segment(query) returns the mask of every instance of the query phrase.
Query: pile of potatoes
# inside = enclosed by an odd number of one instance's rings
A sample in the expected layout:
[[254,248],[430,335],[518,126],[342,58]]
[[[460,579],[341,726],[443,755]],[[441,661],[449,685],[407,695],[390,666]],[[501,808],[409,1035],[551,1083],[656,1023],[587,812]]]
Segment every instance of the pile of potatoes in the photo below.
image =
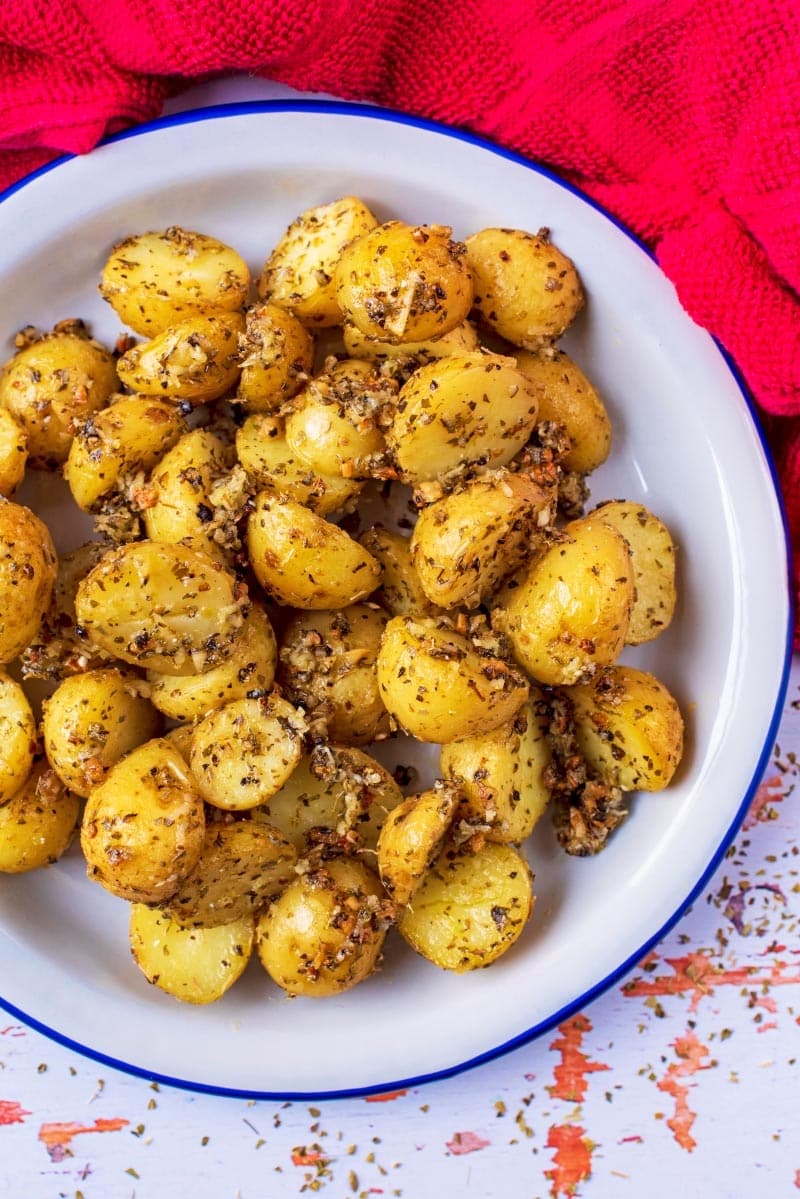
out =
[[[626,793],[667,787],[681,758],[683,725],[676,701],[655,677],[617,661],[624,646],[647,642],[669,625],[675,602],[674,545],[662,521],[639,504],[613,500],[582,515],[586,478],[609,454],[612,430],[604,403],[584,374],[556,344],[585,302],[577,270],[544,230],[483,229],[461,244],[448,227],[379,221],[359,199],[347,196],[299,215],[273,250],[254,286],[243,258],[211,236],[175,228],[129,237],[110,251],[99,289],[128,330],[110,351],[72,319],[42,337],[26,328],[0,375],[0,706],[0,871],[22,872],[59,859],[78,829],[89,877],[130,904],[131,951],[149,980],[176,997],[199,1004],[219,998],[240,976],[254,951],[270,977],[291,996],[339,994],[374,972],[391,928],[432,963],[457,972],[488,965],[515,944],[534,908],[531,870],[520,848],[548,807],[569,853],[595,852],[624,815]],[[97,539],[58,558],[48,530],[33,512],[13,500],[27,465],[62,472],[77,507],[94,518]],[[427,790],[408,795],[369,749],[398,732],[441,747],[439,777]],[[403,517],[395,526],[365,519],[391,490]],[[51,684],[39,724],[24,690],[27,678]]]

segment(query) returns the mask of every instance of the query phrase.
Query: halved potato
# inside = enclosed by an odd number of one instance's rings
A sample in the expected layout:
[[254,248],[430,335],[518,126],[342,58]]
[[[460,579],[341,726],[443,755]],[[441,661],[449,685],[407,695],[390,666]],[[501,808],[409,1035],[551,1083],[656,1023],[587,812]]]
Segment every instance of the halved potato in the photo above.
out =
[[117,370],[121,380],[131,391],[194,404],[207,403],[220,398],[233,389],[238,379],[240,366],[239,337],[244,331],[245,321],[242,313],[222,313],[191,316],[171,325],[149,341],[132,347],[118,359]]
[[444,839],[452,825],[461,796],[457,787],[440,780],[433,788],[407,798],[389,813],[379,835],[377,849],[377,863],[382,884],[389,895],[400,905],[408,904],[440,850]]
[[249,309],[246,314],[246,329],[240,344],[242,359],[242,368],[235,400],[249,412],[275,412],[304,386],[312,371],[314,356],[314,340],[304,327],[290,312],[276,304],[264,303]]
[[253,916],[245,916],[231,922],[213,927],[185,927],[162,911],[140,904],[132,904],[130,914],[130,947],[135,961],[150,982],[175,998],[192,1004],[207,1004],[219,1000],[244,972],[252,953],[255,932]]
[[0,628],[0,663],[10,662],[22,652],[33,639],[50,605],[57,572],[57,558],[51,535],[44,523],[28,508],[0,497]]
[[537,354],[522,350],[515,355],[518,367],[533,383],[539,403],[539,421],[556,421],[564,426],[572,444],[563,461],[566,469],[583,474],[591,473],[605,461],[610,453],[612,438],[612,425],[605,405],[596,389],[581,369],[563,352],[549,345]]
[[37,729],[31,706],[21,685],[3,670],[0,670],[0,806],[14,795],[30,775],[37,749]]
[[322,474],[291,450],[286,440],[284,421],[264,413],[256,413],[247,418],[236,434],[236,448],[239,461],[258,489],[265,489],[303,505],[321,517],[350,508],[365,484],[354,479],[346,479],[338,475]]

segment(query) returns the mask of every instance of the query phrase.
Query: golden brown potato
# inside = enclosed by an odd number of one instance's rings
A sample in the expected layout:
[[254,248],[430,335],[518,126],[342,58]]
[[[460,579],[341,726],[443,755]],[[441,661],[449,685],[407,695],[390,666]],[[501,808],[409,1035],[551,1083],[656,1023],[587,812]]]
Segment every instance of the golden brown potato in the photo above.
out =
[[386,932],[386,922],[379,913],[382,893],[378,877],[358,860],[342,857],[328,860],[320,867],[301,876],[282,893],[258,919],[256,948],[262,965],[273,980],[291,995],[320,997],[342,993],[366,979],[376,968]]
[[286,309],[271,303],[264,303],[249,309],[246,315],[246,328],[241,343],[242,368],[235,400],[249,412],[275,412],[304,386],[312,371],[314,356],[314,340],[302,324]]
[[184,926],[214,927],[252,916],[274,896],[278,894],[296,877],[294,870],[298,852],[278,831],[265,823],[248,820],[238,820],[230,823],[215,822],[207,825],[203,848],[195,869],[182,881],[176,893],[161,905],[161,909]]
[[7,408],[0,406],[0,494],[10,499],[22,481],[25,473],[28,455],[28,436],[22,425]]
[[31,706],[22,687],[4,671],[0,669],[0,806],[14,795],[30,775],[38,747],[37,729]]
[[153,541],[176,544],[190,537],[195,546],[207,552],[217,543],[212,539],[220,524],[212,496],[217,484],[229,475],[235,457],[233,447],[221,437],[210,430],[199,428],[185,433],[168,452],[163,455],[153,471],[148,486],[150,496],[143,517],[146,534]]
[[612,430],[610,418],[600,395],[583,372],[564,352],[548,346],[537,354],[522,350],[516,355],[517,367],[531,379],[538,400],[540,421],[556,421],[564,426],[572,444],[563,461],[566,469],[583,474],[591,473],[606,460],[611,450]]
[[10,662],[32,641],[50,605],[57,572],[57,557],[51,536],[45,525],[30,509],[0,497],[0,628],[0,663]]
[[159,714],[148,700],[136,692],[134,677],[114,668],[88,671],[65,679],[43,705],[43,734],[45,751],[50,764],[66,787],[81,797],[87,797],[92,789],[104,781],[110,768],[126,753],[159,734],[162,722]]
[[652,674],[627,666],[617,665],[603,670],[590,683],[569,688],[566,692],[573,706],[576,738],[579,749],[595,773],[606,782],[624,790],[660,791],[670,784],[682,756],[684,731],[683,720],[677,702],[664,685]]
[[192,316],[170,326],[150,340],[132,347],[118,360],[117,369],[120,379],[131,391],[194,404],[207,403],[220,398],[233,389],[238,379],[240,363],[239,336],[244,333],[245,322],[243,314],[236,312]]
[[250,280],[248,266],[235,251],[215,238],[175,226],[162,231],[149,232],[126,238],[115,245],[104,266],[99,290],[104,299],[109,302],[124,324],[145,337],[152,337],[187,317],[221,311],[234,311],[242,308],[246,302]]
[[394,617],[387,624],[377,662],[378,683],[385,707],[401,727],[421,741],[444,743],[488,732],[511,719],[528,697],[529,684],[514,667],[494,656],[482,656],[467,637],[428,618]]
[[65,853],[71,842],[77,825],[80,809],[78,797],[64,790],[63,785],[43,758],[37,763],[19,789],[4,803],[0,805],[0,873],[21,873],[41,868],[56,861]]
[[115,493],[125,481],[138,472],[149,472],[188,429],[185,419],[176,405],[153,398],[121,396],[108,407],[95,414],[79,428],[71,445],[63,473],[75,501],[86,512],[94,511],[103,499]]
[[77,624],[75,605],[77,590],[81,581],[109,550],[108,542],[88,542],[58,557],[57,574],[51,602],[32,640],[21,654],[23,678],[58,679],[105,665],[109,656],[97,646],[90,645],[87,638]]
[[273,250],[264,267],[258,282],[258,296],[289,310],[305,325],[312,327],[326,327],[341,324],[342,316],[337,300],[334,279],[334,271],[343,249],[353,240],[374,227],[377,221],[363,202],[356,197],[349,196],[308,209],[294,220]]
[[255,498],[253,512],[248,521],[247,542],[253,572],[266,593],[282,604],[301,609],[321,610],[342,608],[368,596],[379,583],[380,568],[377,562],[341,528],[327,521],[295,501],[282,498],[269,491],[262,491]]
[[675,547],[669,531],[662,521],[641,504],[631,501],[607,501],[597,507],[592,515],[612,526],[625,538],[630,552],[634,577],[635,593],[626,639],[627,644],[640,644],[654,639],[671,623],[677,600],[675,573]]
[[386,624],[386,615],[374,605],[354,604],[341,610],[297,614],[289,621],[282,638],[279,679],[290,701],[304,709],[315,723],[324,722],[329,740],[348,745],[362,745],[385,738],[389,733],[389,717],[379,693],[376,664],[382,634]]
[[577,683],[591,676],[599,668],[615,661],[624,646],[634,594],[633,570],[627,546],[621,535],[597,518],[585,518],[567,525],[564,539],[557,542],[509,584],[497,598],[492,613],[492,625],[507,637],[517,662],[538,682],[553,685]]
[[194,724],[187,723],[175,727],[165,732],[163,736],[181,756],[186,764],[187,770],[189,772],[189,761],[191,753],[191,747],[194,734]]
[[130,912],[130,944],[134,960],[150,982],[175,998],[192,1004],[208,1004],[221,998],[243,973],[251,956],[255,936],[254,917],[248,916],[214,927],[184,927],[162,911],[134,902]]
[[434,225],[409,225],[399,221],[389,221],[354,240],[343,251],[335,269],[336,297],[345,322],[354,326],[367,336],[395,342],[424,341],[444,334],[465,321],[472,305],[473,285],[463,245],[452,241],[450,227]]
[[387,434],[387,443],[402,481],[413,485],[439,480],[457,470],[473,473],[506,465],[526,443],[536,423],[538,407],[533,388],[526,376],[517,370],[515,360],[486,352],[475,352],[448,357],[419,368],[402,387],[397,404],[397,414]]
[[433,616],[441,613],[440,608],[429,600],[423,589],[412,558],[410,538],[380,526],[373,526],[360,536],[359,541],[378,562],[382,570],[381,585],[371,598],[393,615]]
[[421,341],[406,341],[395,343],[367,335],[355,326],[348,324],[344,326],[343,335],[345,349],[351,358],[373,360],[380,362],[411,358],[422,364],[455,354],[461,354],[478,349],[478,337],[474,326],[467,320],[439,336]]
[[89,878],[121,898],[134,902],[158,903],[172,896],[197,864],[204,844],[205,820],[203,803],[184,761],[172,744],[164,738],[156,738],[138,746],[112,766],[103,782],[91,791],[86,803],[81,828],[81,842]]
[[389,813],[379,835],[377,847],[377,863],[382,884],[393,900],[401,905],[407,905],[440,851],[444,840],[453,822],[461,796],[459,789],[440,780],[433,788],[407,798]]
[[458,785],[464,797],[459,812],[460,818],[479,827],[491,841],[518,843],[530,836],[551,797],[545,774],[552,758],[546,734],[546,719],[539,715],[541,692],[533,686],[530,701],[522,707],[513,719],[489,733],[444,745],[441,750],[440,767],[444,776]]
[[243,811],[265,803],[282,787],[300,760],[307,726],[303,714],[276,693],[260,697],[235,700],[208,714],[196,725],[192,743],[190,766],[203,797],[214,806],[231,811]]
[[541,546],[541,530],[551,525],[556,515],[556,487],[542,487],[526,474],[502,470],[489,473],[468,481],[459,489],[430,504],[421,511],[411,536],[411,553],[418,580],[428,599],[441,608],[475,608],[492,596],[503,581],[532,557]]
[[181,721],[195,720],[233,700],[243,698],[252,691],[269,691],[274,680],[277,658],[277,645],[272,626],[262,606],[254,604],[250,609],[230,656],[217,666],[201,674],[174,676],[147,671],[151,703],[169,718]]
[[184,546],[173,546],[146,540],[111,549],[79,584],[76,599],[77,622],[90,641],[124,662],[178,676],[210,670],[233,653],[248,608],[247,595],[234,576],[205,554]]
[[248,417],[236,433],[236,448],[239,462],[259,490],[265,489],[303,505],[321,517],[350,508],[362,489],[364,483],[334,475],[324,475],[316,471],[305,461],[291,451],[286,440],[283,420],[265,414],[259,413]]
[[468,238],[466,259],[473,275],[475,310],[489,327],[512,344],[534,350],[544,342],[559,338],[572,322],[584,303],[583,290],[574,263],[551,242],[548,230],[541,230],[536,235],[517,229],[487,228]]
[[530,869],[522,856],[509,845],[487,842],[478,852],[445,850],[414,892],[413,902],[400,916],[397,929],[414,950],[441,968],[461,972],[491,965],[516,942],[530,917],[534,901]]
[[0,371],[0,405],[6,408],[25,432],[30,465],[49,468],[66,461],[75,429],[106,403],[119,386],[113,357],[103,346],[89,338],[80,322],[67,322],[52,333],[24,347]]

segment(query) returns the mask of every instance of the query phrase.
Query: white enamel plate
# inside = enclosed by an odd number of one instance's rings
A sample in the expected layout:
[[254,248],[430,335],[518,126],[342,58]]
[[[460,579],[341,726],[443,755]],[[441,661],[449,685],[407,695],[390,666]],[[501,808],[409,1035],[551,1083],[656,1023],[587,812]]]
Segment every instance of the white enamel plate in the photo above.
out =
[[[176,224],[215,235],[237,248],[256,271],[290,220],[307,207],[347,194],[359,194],[380,217],[451,225],[459,238],[488,225],[551,229],[555,242],[576,261],[589,301],[564,344],[605,396],[615,430],[614,454],[591,481],[592,502],[618,496],[642,501],[668,524],[679,547],[680,602],[674,625],[658,640],[629,654],[628,660],[658,674],[678,698],[687,717],[689,740],[679,777],[666,793],[635,797],[630,817],[596,859],[572,860],[561,852],[546,818],[528,846],[538,900],[531,924],[513,950],[489,969],[461,977],[441,972],[393,938],[380,973],[350,993],[327,1000],[288,1000],[255,963],[222,1001],[205,1009],[182,1005],[150,986],[132,963],[127,944],[127,905],[87,881],[77,849],[57,865],[30,875],[0,877],[0,1001],[11,1014],[82,1052],[128,1071],[193,1088],[253,1096],[318,1096],[384,1089],[445,1075],[504,1052],[550,1027],[621,976],[672,923],[704,884],[735,832],[770,751],[785,692],[790,636],[785,533],[770,465],[741,386],[712,340],[682,310],[669,283],[635,240],[583,197],[547,174],[475,140],[373,110],[337,104],[246,104],[186,114],[114,139],[85,158],[66,160],[10,191],[0,203],[0,338],[7,358],[16,329],[81,315],[100,338],[113,343],[120,327],[95,290],[108,248],[122,236]],[[66,523],[58,489],[43,475],[22,496],[57,526],[62,550],[83,540],[84,530]]]

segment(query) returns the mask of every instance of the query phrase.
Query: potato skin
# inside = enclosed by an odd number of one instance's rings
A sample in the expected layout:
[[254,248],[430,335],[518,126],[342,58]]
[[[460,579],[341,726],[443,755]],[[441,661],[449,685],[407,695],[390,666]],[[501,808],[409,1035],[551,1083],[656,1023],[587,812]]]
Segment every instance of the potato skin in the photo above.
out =
[[529,920],[534,902],[531,873],[525,859],[509,845],[488,842],[477,851],[446,849],[415,890],[413,903],[402,912],[398,922],[398,930],[412,948],[439,967],[459,973],[491,965],[516,942]]
[[385,706],[400,726],[423,742],[444,743],[490,731],[512,718],[528,697],[529,685],[514,667],[498,658],[481,656],[466,637],[440,625],[432,618],[394,617],[386,625],[377,662],[378,683]]
[[244,315],[236,312],[193,316],[172,325],[148,341],[132,347],[118,359],[117,370],[121,382],[134,392],[195,404],[207,403],[220,398],[233,389],[239,377],[240,360],[238,339],[245,326]]
[[336,297],[345,321],[368,336],[395,342],[419,342],[445,334],[465,320],[472,305],[473,285],[470,271],[464,260],[464,246],[451,240],[451,230],[448,226],[426,225],[409,225],[399,221],[389,221],[354,240],[343,251],[335,270]]
[[80,802],[77,796],[66,791],[46,760],[41,759],[34,766],[20,788],[4,803],[0,805],[0,873],[24,873],[54,863],[65,853],[73,838],[80,812]]
[[210,430],[199,428],[187,432],[163,455],[153,469],[148,486],[152,494],[142,517],[147,537],[154,541],[176,544],[189,537],[194,539],[194,544],[212,552],[215,544],[209,531],[214,513],[209,494],[220,479],[229,472],[234,460],[234,450],[224,439]]
[[242,364],[235,401],[248,412],[276,412],[305,385],[312,371],[314,356],[314,340],[302,324],[287,310],[273,303],[262,303],[247,310],[245,332],[240,343]]
[[423,589],[412,558],[410,538],[376,524],[360,536],[359,541],[378,562],[382,570],[381,585],[371,596],[372,601],[378,603],[392,615],[432,616],[441,615],[440,607],[431,602]]
[[569,470],[588,475],[608,459],[612,443],[612,427],[608,412],[600,395],[582,370],[562,351],[549,346],[538,353],[533,353],[522,350],[515,355],[518,367],[533,383],[539,406],[539,419],[543,421],[555,421],[564,425],[573,446],[564,457],[564,466]]
[[455,354],[478,350],[478,337],[474,325],[468,321],[464,321],[441,335],[421,341],[406,341],[395,343],[365,334],[354,325],[346,324],[343,330],[343,338],[346,351],[352,358],[373,360],[379,362],[410,358],[422,364]]
[[377,847],[378,870],[384,889],[400,905],[408,904],[430,865],[437,856],[454,819],[461,796],[459,789],[440,780],[434,787],[417,795],[410,796],[389,813],[379,835]]
[[159,714],[148,700],[133,690],[134,678],[114,668],[92,670],[66,678],[43,704],[43,735],[45,750],[51,766],[67,788],[84,798],[106,778],[109,770],[124,754],[158,735],[162,722]]
[[566,539],[553,545],[499,595],[492,611],[492,626],[508,638],[515,658],[534,680],[549,685],[572,684],[589,677],[599,668],[615,661],[624,646],[634,593],[633,570],[627,546],[622,536],[599,520],[588,518],[571,522],[565,529]]
[[350,508],[365,484],[356,480],[320,473],[291,450],[286,440],[283,420],[264,413],[256,413],[247,418],[236,434],[236,448],[239,462],[258,489],[264,489],[301,504],[321,517]]
[[361,360],[343,360],[329,371],[315,377],[295,399],[293,410],[287,415],[285,429],[286,440],[292,454],[304,460],[321,475],[338,475],[346,478],[367,479],[374,473],[377,463],[382,462],[386,446],[382,426],[390,419],[388,415],[396,397],[396,383],[378,376],[372,363]]
[[10,799],[23,784],[30,774],[38,747],[37,727],[30,704],[22,687],[4,671],[0,669],[0,806]]
[[30,509],[0,497],[0,663],[6,663],[17,657],[33,639],[50,604],[57,573],[57,557],[51,536],[46,526]]
[[603,502],[594,511],[593,515],[617,530],[625,539],[631,555],[634,576],[635,594],[625,642],[635,645],[655,639],[671,624],[677,602],[676,571],[676,549],[670,533],[665,524],[644,506],[633,501],[618,501]]
[[89,877],[117,896],[134,902],[157,903],[170,897],[196,865],[204,844],[205,822],[203,803],[182,757],[168,740],[159,737],[137,747],[111,767],[103,783],[91,791],[84,810],[81,829],[81,843]]
[[574,263],[550,241],[548,230],[535,235],[518,229],[487,228],[466,239],[467,259],[474,281],[474,306],[481,319],[493,330],[514,345],[530,349],[562,336],[584,304],[583,290]]
[[383,894],[378,877],[359,860],[341,857],[331,859],[317,869],[302,875],[281,894],[258,919],[256,948],[263,967],[275,982],[291,995],[318,997],[340,994],[366,979],[376,968],[387,929],[378,911]]
[[132,955],[136,963],[151,983],[175,998],[193,1004],[208,1004],[221,998],[243,973],[252,954],[255,932],[252,915],[213,927],[184,927],[161,910],[135,903],[131,905],[129,935]]
[[0,495],[10,499],[24,478],[28,455],[28,435],[20,422],[14,418],[7,408],[0,406]]

